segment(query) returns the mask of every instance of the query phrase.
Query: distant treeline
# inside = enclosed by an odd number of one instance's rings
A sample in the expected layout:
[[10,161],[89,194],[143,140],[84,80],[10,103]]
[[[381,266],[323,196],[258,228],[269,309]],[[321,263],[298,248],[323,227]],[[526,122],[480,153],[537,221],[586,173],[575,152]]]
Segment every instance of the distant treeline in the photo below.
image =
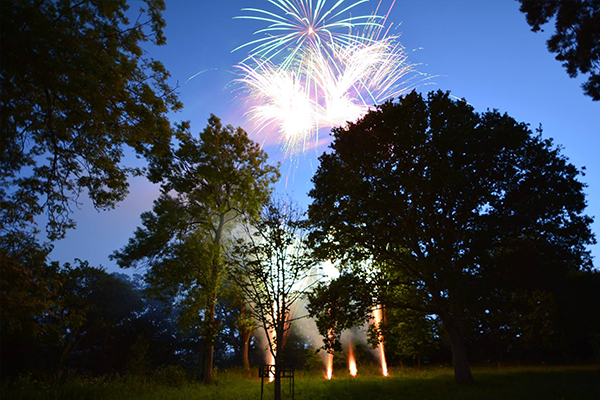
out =
[[[43,266],[44,276],[29,280],[13,264],[2,263],[2,285],[13,298],[2,298],[1,374],[3,378],[27,374],[57,378],[83,374],[116,374],[149,375],[163,367],[176,366],[186,371],[189,377],[196,377],[202,338],[179,328],[177,322],[179,310],[170,308],[169,304],[148,298],[148,288],[140,275],[129,276],[90,266],[86,261],[60,267],[55,263]],[[506,299],[506,306],[512,309],[512,313],[502,315],[488,311],[466,315],[465,337],[472,362],[478,364],[516,363],[537,364],[591,363],[600,361],[600,338],[595,334],[600,317],[597,305],[593,299],[600,290],[600,274],[595,271],[573,276],[554,292],[534,292],[516,299]],[[391,328],[386,339],[386,355],[390,366],[447,365],[452,364],[452,355],[440,323],[435,317],[389,311],[386,324]],[[223,298],[217,308],[220,329],[215,346],[215,364],[220,368],[242,366],[243,345],[237,323],[240,311],[233,303]],[[323,343],[317,343],[301,330],[293,329],[286,343],[286,362],[305,369],[321,369],[322,364],[314,349]],[[250,342],[249,356],[251,367],[264,363],[264,349],[254,337]],[[367,346],[356,341],[355,353],[359,364],[375,362]],[[345,369],[345,358],[342,354],[335,357],[337,368]],[[26,310],[43,312],[26,315]]]

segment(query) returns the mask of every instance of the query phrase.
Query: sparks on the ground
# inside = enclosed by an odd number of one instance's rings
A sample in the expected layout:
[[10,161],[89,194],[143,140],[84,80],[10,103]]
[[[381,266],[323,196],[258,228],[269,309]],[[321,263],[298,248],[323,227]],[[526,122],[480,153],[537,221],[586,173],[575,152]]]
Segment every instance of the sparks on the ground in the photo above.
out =
[[[383,339],[383,335],[380,334],[378,338],[379,342],[378,349],[379,349],[380,357],[382,372],[384,376],[388,376],[388,372],[386,360],[385,355]],[[383,320],[383,310],[380,306],[376,306],[373,310],[373,315],[377,329],[378,329]]]
[[357,375],[357,367],[356,360],[354,355],[353,346],[352,342],[350,342],[348,346],[348,364],[349,372],[352,377],[356,377]]

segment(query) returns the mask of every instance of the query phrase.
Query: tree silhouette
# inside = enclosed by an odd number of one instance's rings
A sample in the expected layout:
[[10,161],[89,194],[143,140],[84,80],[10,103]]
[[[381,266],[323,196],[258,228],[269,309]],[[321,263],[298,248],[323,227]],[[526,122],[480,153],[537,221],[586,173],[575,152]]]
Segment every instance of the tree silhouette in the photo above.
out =
[[600,101],[600,2],[596,0],[572,0],[568,1],[556,0],[519,0],[521,4],[520,11],[526,15],[527,22],[532,28],[533,32],[543,31],[542,26],[554,18],[555,23],[555,31],[547,42],[548,50],[556,55],[556,60],[561,61],[570,77],[574,78],[580,73],[584,75],[589,75],[588,80],[582,86],[584,93],[595,101]]
[[441,320],[451,345],[456,380],[460,382],[472,381],[463,334],[463,315],[470,306],[486,300],[494,287],[518,279],[540,279],[546,281],[560,281],[568,271],[575,271],[592,262],[585,246],[595,241],[589,227],[592,219],[582,213],[585,207],[584,186],[577,178],[580,173],[548,140],[533,134],[526,125],[496,111],[477,113],[464,101],[453,101],[449,93],[431,92],[426,98],[415,92],[399,99],[397,103],[387,102],[355,123],[335,130],[331,151],[321,156],[320,165],[313,179],[314,187],[309,194],[314,199],[309,208],[309,218],[315,226],[313,237],[320,257],[355,263],[370,260],[398,271],[415,285],[423,287]]
[[148,42],[158,45],[165,44],[163,11],[165,7],[163,0],[148,0],[137,21],[131,25],[125,15],[128,8],[125,1],[41,1],[0,1],[0,52],[0,223],[0,233],[23,231],[35,232],[34,216],[47,215],[46,233],[51,240],[64,237],[65,231],[76,225],[70,215],[81,193],[86,193],[98,209],[113,208],[128,192],[128,176],[140,173],[140,168],[122,164],[125,149],[130,148],[139,156],[149,157],[158,156],[167,150],[173,133],[167,114],[182,107],[168,81],[169,74],[161,63],[146,56],[141,46]]

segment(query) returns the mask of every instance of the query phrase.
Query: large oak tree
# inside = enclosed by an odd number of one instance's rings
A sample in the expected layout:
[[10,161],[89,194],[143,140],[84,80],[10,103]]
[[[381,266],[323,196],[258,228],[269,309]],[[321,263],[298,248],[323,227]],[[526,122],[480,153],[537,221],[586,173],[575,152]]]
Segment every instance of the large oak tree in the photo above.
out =
[[583,214],[585,206],[584,185],[578,178],[580,173],[549,140],[531,132],[528,126],[496,111],[477,113],[464,101],[453,100],[447,92],[431,92],[425,97],[415,92],[401,98],[395,103],[387,102],[358,121],[333,131],[334,139],[329,152],[321,156],[319,167],[313,179],[314,187],[309,194],[313,199],[308,216],[315,226],[313,237],[321,257],[353,263],[367,260],[398,272],[406,280],[423,289],[442,322],[451,346],[456,380],[460,382],[472,381],[463,334],[463,314],[473,305],[486,300],[498,285],[508,285],[520,280],[538,280],[549,284],[556,283],[569,271],[577,271],[591,262],[586,246],[594,241],[590,228],[591,218]]

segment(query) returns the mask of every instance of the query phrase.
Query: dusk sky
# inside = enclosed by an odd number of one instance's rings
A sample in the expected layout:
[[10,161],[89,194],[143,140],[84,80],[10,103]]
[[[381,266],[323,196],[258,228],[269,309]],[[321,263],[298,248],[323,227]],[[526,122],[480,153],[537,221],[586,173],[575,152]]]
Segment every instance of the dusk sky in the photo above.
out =
[[[580,86],[584,79],[570,79],[565,70],[546,49],[546,41],[554,26],[546,24],[544,33],[532,33],[519,9],[519,3],[511,0],[396,0],[386,24],[393,23],[391,33],[399,35],[411,62],[417,64],[416,69],[431,78],[416,88],[420,93],[440,89],[467,100],[478,112],[495,109],[535,128],[542,124],[544,137],[551,138],[563,148],[562,152],[577,168],[586,167],[586,176],[579,178],[587,184],[587,214],[597,218],[592,227],[597,236],[600,228],[600,104],[585,96]],[[231,53],[237,47],[254,39],[253,32],[267,26],[264,22],[233,18],[245,14],[241,9],[246,7],[277,10],[265,0],[168,0],[165,14],[167,45],[157,48],[147,45],[146,49],[152,57],[163,62],[172,75],[172,84],[177,84],[184,110],[171,116],[173,122],[190,120],[194,136],[203,130],[211,113],[221,118],[224,123],[243,127],[253,139],[263,143],[264,137],[256,133],[244,114],[248,108],[238,87],[231,82],[237,78],[234,66],[248,55],[242,50]],[[50,258],[55,261],[71,262],[76,258],[89,261],[91,265],[106,267],[111,273],[120,269],[107,257],[115,250],[124,246],[140,222],[140,214],[151,209],[153,200],[158,196],[158,187],[151,185],[143,177],[131,180],[130,194],[115,210],[98,212],[82,197],[82,207],[74,213],[78,228],[67,232],[67,238],[56,243]],[[282,178],[275,192],[290,195],[306,208],[309,203],[310,180],[318,165],[318,156],[327,149],[326,144],[300,155],[297,164],[290,164],[278,147],[265,141],[271,162],[283,161]],[[353,9],[353,14],[371,14],[376,8],[379,0],[372,0]],[[394,0],[381,0],[380,14],[387,12]],[[592,247],[596,267],[600,256],[600,245]]]

